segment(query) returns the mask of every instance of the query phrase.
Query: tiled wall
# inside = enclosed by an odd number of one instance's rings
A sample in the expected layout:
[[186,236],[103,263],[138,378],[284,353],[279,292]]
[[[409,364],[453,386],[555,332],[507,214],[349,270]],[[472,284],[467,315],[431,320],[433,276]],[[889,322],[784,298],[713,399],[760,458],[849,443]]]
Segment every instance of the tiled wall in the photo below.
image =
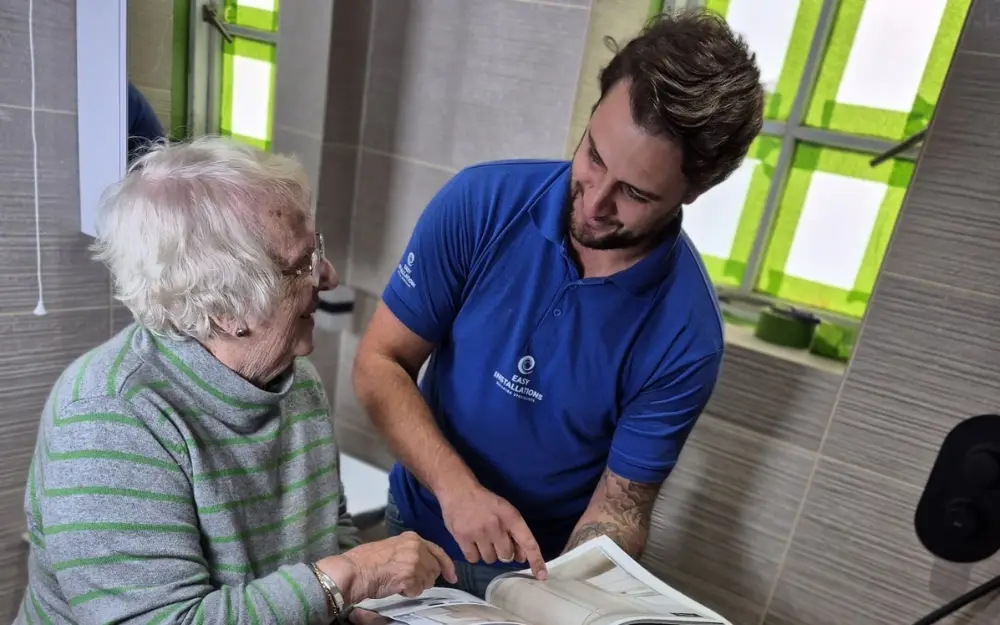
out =
[[350,367],[360,333],[420,213],[435,192],[461,167],[485,160],[518,157],[560,157],[564,154],[588,21],[590,0],[356,0],[335,3],[330,55],[326,126],[317,222],[327,235],[332,259],[347,283],[359,290],[355,331],[341,334],[340,361],[335,377],[324,367],[327,382],[336,397],[338,430],[345,451],[387,466],[392,461],[357,406],[350,388]]
[[[43,402],[61,370],[84,351],[109,338],[112,326],[109,277],[102,267],[88,260],[88,238],[79,233],[79,197],[77,173],[75,2],[68,0],[33,0],[34,84],[31,76],[32,50],[29,44],[29,0],[0,0],[0,460],[0,622],[12,621],[23,589],[26,551],[20,537],[25,525],[23,509],[24,484]],[[41,276],[47,315],[33,315],[38,298],[36,242],[36,205],[38,213],[37,230],[41,245]],[[38,144],[32,142],[32,118]],[[37,164],[37,190],[35,194],[35,168]],[[35,107],[31,106],[34,85]]]

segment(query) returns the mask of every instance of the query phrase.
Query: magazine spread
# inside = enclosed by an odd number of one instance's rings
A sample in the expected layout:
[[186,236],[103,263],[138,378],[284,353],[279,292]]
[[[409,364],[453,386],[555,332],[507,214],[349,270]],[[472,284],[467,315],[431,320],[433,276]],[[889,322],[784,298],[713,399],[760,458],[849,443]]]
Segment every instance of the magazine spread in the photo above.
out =
[[547,581],[538,581],[527,571],[507,573],[496,578],[487,589],[485,601],[458,590],[435,587],[412,599],[399,596],[361,603],[358,607],[379,614],[360,621],[376,625],[384,623],[404,623],[408,625],[640,625],[645,624],[676,625],[731,625],[726,619],[672,588],[644,569],[607,537],[602,535],[549,562]]

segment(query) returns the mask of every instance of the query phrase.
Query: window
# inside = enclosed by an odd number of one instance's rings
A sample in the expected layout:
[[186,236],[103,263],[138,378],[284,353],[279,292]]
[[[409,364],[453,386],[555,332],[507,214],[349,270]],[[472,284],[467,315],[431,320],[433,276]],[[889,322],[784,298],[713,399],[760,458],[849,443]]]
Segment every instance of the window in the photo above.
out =
[[780,300],[840,317],[862,317],[914,168],[915,153],[909,149],[872,167],[872,158],[925,129],[932,115],[971,0],[706,0],[703,4],[724,16],[756,52],[766,92],[765,125],[743,165],[726,182],[709,191],[685,212],[685,229],[700,251],[720,294],[763,300]]
[[271,148],[273,125],[273,107],[275,91],[276,53],[278,42],[278,0],[225,0],[223,4],[201,0],[196,0],[198,20],[194,21],[192,34],[194,56],[191,81],[193,88],[190,104],[194,134],[218,134],[230,137],[266,150]]

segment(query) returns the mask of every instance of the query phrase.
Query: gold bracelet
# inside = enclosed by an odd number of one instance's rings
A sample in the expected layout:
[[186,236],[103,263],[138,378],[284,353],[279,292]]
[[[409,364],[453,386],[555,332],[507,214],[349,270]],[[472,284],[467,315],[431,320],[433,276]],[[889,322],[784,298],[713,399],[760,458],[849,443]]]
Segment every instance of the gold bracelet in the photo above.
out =
[[344,608],[344,598],[337,584],[324,572],[318,567],[316,563],[311,563],[310,567],[321,587],[329,605],[332,620],[339,618]]

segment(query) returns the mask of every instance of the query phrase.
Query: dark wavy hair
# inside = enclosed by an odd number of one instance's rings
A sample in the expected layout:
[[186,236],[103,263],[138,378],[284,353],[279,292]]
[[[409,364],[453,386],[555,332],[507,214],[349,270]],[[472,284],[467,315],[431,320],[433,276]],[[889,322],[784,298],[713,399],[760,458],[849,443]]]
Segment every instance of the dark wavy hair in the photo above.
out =
[[733,32],[721,16],[706,10],[691,10],[652,17],[638,36],[625,45],[599,74],[601,99],[621,80],[628,80],[633,121],[653,136],[665,136],[679,143],[683,152],[682,170],[693,190],[704,191],[722,182],[739,166],[762,127],[764,95],[756,59],[743,38]]

